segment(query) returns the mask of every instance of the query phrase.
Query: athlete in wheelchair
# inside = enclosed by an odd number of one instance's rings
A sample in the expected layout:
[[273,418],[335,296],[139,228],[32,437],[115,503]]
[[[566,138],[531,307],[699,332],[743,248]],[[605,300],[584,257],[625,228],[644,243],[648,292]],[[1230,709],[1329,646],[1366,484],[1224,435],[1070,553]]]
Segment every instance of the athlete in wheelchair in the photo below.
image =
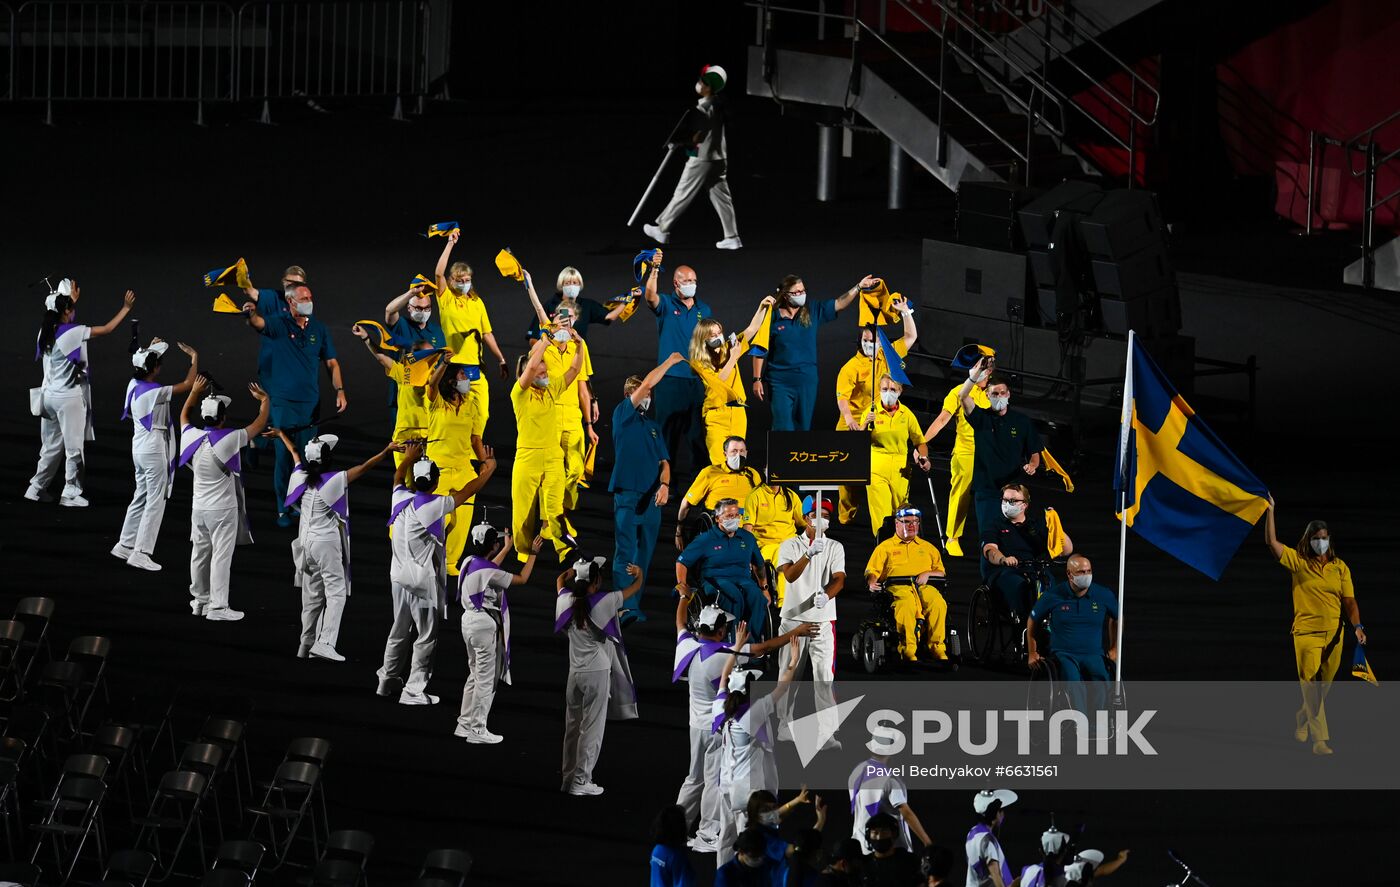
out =
[[[900,506],[895,513],[895,535],[876,546],[865,569],[866,584],[875,597],[877,616],[862,626],[853,643],[855,657],[871,672],[882,663],[886,652],[897,650],[906,662],[915,662],[921,653],[932,660],[948,660],[945,638],[947,603],[933,583],[946,577],[939,550],[931,543],[919,537],[921,511],[906,504]],[[894,642],[890,646],[883,642],[887,637]]]
[[747,623],[750,635],[757,639],[767,638],[772,627],[769,620],[770,594],[770,577],[756,538],[741,527],[741,509],[736,499],[726,498],[718,501],[713,510],[714,525],[698,534],[686,545],[676,561],[677,592],[701,606],[712,603],[733,617],[730,622],[743,621]]
[[[1084,555],[1072,555],[1066,566],[1067,581],[1056,584],[1033,605],[1027,619],[1027,664],[1037,678],[1050,681],[1052,688],[1049,695],[1052,700],[1063,690],[1072,706],[1092,718],[1092,712],[1107,709],[1106,687],[1110,679],[1110,664],[1116,660],[1116,648],[1118,608],[1115,595],[1105,586],[1093,583],[1092,563]],[[1086,683],[1094,696],[1089,701],[1085,697]],[[1048,639],[1048,651],[1043,652]]]
[[981,530],[982,556],[980,566],[984,584],[974,591],[969,609],[968,640],[973,657],[984,662],[1000,657],[1016,662],[1024,661],[1027,646],[1025,622],[1032,606],[1053,583],[1050,571],[1055,559],[1073,553],[1072,543],[1053,508],[1031,512],[1029,490],[1022,484],[1007,484],[1001,491],[1000,516]]

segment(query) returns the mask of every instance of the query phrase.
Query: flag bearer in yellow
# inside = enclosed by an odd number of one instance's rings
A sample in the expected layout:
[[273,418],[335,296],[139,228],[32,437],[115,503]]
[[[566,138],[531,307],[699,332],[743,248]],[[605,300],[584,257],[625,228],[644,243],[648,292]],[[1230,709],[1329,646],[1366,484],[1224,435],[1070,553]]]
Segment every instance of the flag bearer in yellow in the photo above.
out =
[[776,604],[782,605],[786,581],[782,573],[776,569],[779,549],[783,542],[805,531],[806,523],[799,496],[781,486],[770,482],[756,487],[742,503],[743,528],[753,534],[760,544],[760,552],[764,560],[774,567],[777,583]]
[[470,265],[460,261],[449,264],[452,251],[461,234],[454,230],[448,237],[435,271],[440,324],[445,335],[447,346],[467,370],[468,379],[472,382],[470,396],[474,403],[477,422],[476,435],[482,438],[489,415],[489,391],[483,368],[484,353],[488,349],[498,363],[498,369],[501,380],[509,379],[508,363],[496,341],[484,301],[473,286],[473,272]]
[[585,431],[589,447],[596,447],[598,440],[594,427],[593,400],[588,382],[593,372],[587,345],[573,325],[580,313],[576,300],[569,298],[562,299],[555,308],[552,317],[546,314],[536,292],[529,272],[525,270],[524,275],[528,294],[549,345],[542,354],[549,379],[561,379],[578,355],[582,355],[581,368],[574,380],[565,386],[557,397],[555,405],[559,445],[563,454],[564,473],[563,506],[566,512],[573,512],[577,508],[579,484],[585,468]]
[[[950,460],[950,487],[948,503],[945,547],[948,554],[954,557],[963,557],[959,539],[965,530],[967,515],[971,499],[970,493],[974,458],[974,432],[967,419],[958,396],[961,384],[950,389],[943,402],[941,410],[929,426],[923,437],[925,443],[932,441],[950,421],[955,423],[955,439]],[[951,365],[954,370],[969,371],[980,357],[995,358],[995,350],[987,346],[971,344],[963,347],[955,355]],[[986,393],[987,384],[991,374],[987,373],[974,382],[970,394],[978,408],[990,409],[990,401]]]
[[[876,380],[885,372],[885,359],[877,347],[873,322],[886,316],[870,312],[866,304],[866,292],[861,292],[861,325],[858,353],[849,359],[839,372],[836,385],[836,398],[839,414],[835,430],[861,430],[860,419],[870,408]],[[888,303],[888,313],[903,319],[903,336],[890,343],[901,357],[906,356],[918,339],[913,310],[903,297],[896,294]],[[851,523],[858,512],[858,491],[850,486],[842,485],[839,494],[838,520],[843,524]],[[879,288],[885,287],[883,281],[877,281]]]
[[[545,362],[545,353],[552,341],[541,337],[519,361],[517,382],[510,388],[518,432],[511,488],[513,533],[518,560],[525,562],[531,555],[528,542],[538,534],[552,543],[561,564],[576,545],[563,511],[564,483],[564,458],[560,446],[556,403],[573,385],[582,369],[585,353],[581,347],[574,351],[571,365],[559,376],[552,376]],[[568,329],[569,339],[577,345],[582,344],[576,331]]]
[[896,505],[908,501],[909,479],[907,475],[909,445],[916,447],[916,462],[926,474],[930,468],[926,445],[917,419],[909,408],[899,402],[903,387],[886,373],[879,377],[879,402],[867,409],[860,419],[861,425],[871,430],[871,482],[866,489],[869,516],[873,534],[878,540],[884,522],[893,515]]
[[762,300],[748,327],[736,336],[725,336],[722,324],[711,316],[698,320],[691,336],[688,352],[689,364],[704,386],[704,397],[701,410],[705,429],[705,445],[711,465],[724,460],[724,441],[731,437],[745,437],[747,432],[746,397],[741,373],[738,369],[739,358],[748,351],[754,336],[765,321],[775,300],[771,295]]
[[[475,402],[471,395],[473,381],[467,377],[467,366],[455,354],[451,360],[440,359],[424,391],[428,415],[427,456],[439,469],[440,489],[461,490],[478,477],[472,459],[485,459]],[[445,555],[448,575],[455,576],[473,524],[474,500],[472,495],[456,507],[446,526]]]
[[1325,700],[1342,655],[1343,614],[1353,631],[1358,645],[1364,646],[1368,640],[1360,618],[1349,567],[1337,555],[1331,545],[1330,532],[1325,522],[1318,520],[1310,521],[1295,549],[1286,547],[1277,539],[1274,500],[1270,495],[1265,526],[1265,542],[1281,566],[1290,572],[1294,614],[1292,633],[1298,676],[1302,688],[1303,705],[1296,713],[1294,738],[1299,742],[1312,741],[1312,753],[1319,755],[1332,755],[1325,711]]
[[901,636],[901,652],[906,661],[916,661],[918,652],[916,628],[919,618],[926,620],[925,651],[938,660],[947,659],[945,641],[947,604],[937,590],[928,583],[931,578],[945,576],[944,569],[937,547],[919,537],[921,511],[904,503],[895,514],[895,535],[876,546],[867,564],[864,575],[872,592],[881,583],[894,597],[894,614]]
[[[426,392],[435,359],[447,360],[441,351],[430,359],[415,359],[413,354],[434,348],[429,340],[417,340],[396,360],[378,351],[370,340],[369,331],[360,324],[354,324],[351,330],[364,344],[372,356],[383,368],[387,377],[396,385],[396,402],[395,425],[392,439],[395,443],[424,439],[433,436],[428,433],[429,417],[426,398]],[[404,453],[396,450],[394,456],[396,468],[403,460]]]

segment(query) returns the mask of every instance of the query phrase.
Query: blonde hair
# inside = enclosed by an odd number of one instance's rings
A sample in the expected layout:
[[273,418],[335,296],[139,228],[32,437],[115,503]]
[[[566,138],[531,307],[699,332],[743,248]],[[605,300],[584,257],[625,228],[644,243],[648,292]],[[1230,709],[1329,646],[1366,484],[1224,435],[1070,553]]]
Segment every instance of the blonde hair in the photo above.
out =
[[882,389],[884,380],[888,380],[902,393],[904,389],[904,385],[893,379],[889,373],[882,373],[877,381],[876,386],[877,389]]
[[284,270],[283,279],[284,281],[292,277],[300,278],[304,283],[307,278],[306,273],[302,267],[297,265],[291,265]]
[[710,351],[705,341],[715,335],[723,336],[723,325],[713,318],[702,318],[696,323],[689,346],[689,358],[691,362],[711,366],[716,369],[724,365],[728,357],[728,342],[723,343],[718,352]]
[[556,291],[562,292],[565,285],[571,282],[576,282],[581,288],[583,284],[583,277],[580,271],[573,266],[566,266],[560,271],[556,281]]

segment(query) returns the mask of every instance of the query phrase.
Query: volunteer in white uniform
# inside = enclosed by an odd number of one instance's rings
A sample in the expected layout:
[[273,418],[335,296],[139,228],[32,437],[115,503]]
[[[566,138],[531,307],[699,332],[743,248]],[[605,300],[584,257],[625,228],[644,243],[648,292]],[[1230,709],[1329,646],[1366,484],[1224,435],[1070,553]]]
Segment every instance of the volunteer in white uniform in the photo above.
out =
[[[778,784],[772,741],[776,710],[792,681],[800,657],[795,637],[789,644],[787,654],[780,654],[784,663],[773,693],[751,700],[750,682],[760,679],[763,673],[756,668],[736,667],[737,657],[728,657],[720,679],[726,691],[717,697],[715,703],[714,729],[720,737],[721,755],[719,778],[722,811],[720,840],[717,849],[716,868],[722,867],[735,856],[734,847],[738,834],[748,827],[746,810],[750,796],[754,791],[763,790],[776,793]],[[741,624],[736,633],[736,646],[746,641],[747,628]]]
[[89,503],[83,495],[84,446],[87,440],[93,439],[87,341],[113,332],[129,312],[136,298],[130,289],[125,293],[123,306],[111,320],[98,328],[74,323],[80,289],[74,281],[65,278],[45,299],[46,312],[38,339],[35,359],[42,362],[43,386],[30,390],[31,413],[41,419],[41,449],[37,467],[24,496],[30,501],[53,501],[47,489],[65,458],[65,483],[60,500],[61,506],[84,507]]
[[637,718],[636,692],[622,640],[618,615],[625,601],[640,591],[644,578],[640,567],[629,563],[627,571],[634,581],[625,589],[603,592],[600,587],[606,557],[578,560],[557,579],[555,632],[565,632],[569,643],[569,672],[566,687],[566,705],[561,774],[561,790],[576,796],[602,795],[604,789],[593,782],[593,771],[600,753],[606,721]]
[[910,806],[907,787],[899,777],[888,773],[888,755],[875,755],[857,764],[848,781],[853,822],[852,837],[860,843],[863,853],[869,854],[873,852],[866,839],[866,826],[871,817],[881,813],[891,814],[902,822],[895,838],[897,847],[913,851],[912,836],[917,838],[924,847],[932,843],[919,818]]
[[[486,446],[479,475],[462,488],[443,495],[434,494],[440,473],[437,465],[423,457],[422,444],[414,441],[404,449],[404,460],[395,471],[389,524],[391,528],[391,598],[394,617],[378,676],[377,695],[388,697],[401,687],[398,703],[409,705],[437,704],[439,697],[424,692],[431,675],[432,656],[436,645],[438,618],[446,613],[445,521],[456,509],[483,488],[497,467],[492,449]],[[407,680],[402,677],[406,646],[413,648]],[[411,487],[404,484],[411,472]]]
[[336,648],[344,606],[351,592],[350,571],[348,487],[392,452],[403,450],[403,445],[391,442],[386,448],[362,464],[343,472],[330,470],[332,451],[340,440],[336,435],[320,434],[307,442],[304,454],[298,454],[292,439],[282,429],[273,429],[268,433],[279,438],[291,456],[293,467],[284,506],[288,511],[300,509],[298,534],[292,545],[295,584],[302,592],[301,632],[297,658],[311,657],[339,661],[346,659]]
[[968,868],[965,887],[1011,887],[1013,882],[1010,865],[998,840],[997,832],[1005,817],[1004,808],[1017,800],[1017,794],[1009,789],[982,790],[974,796],[973,805],[980,821],[968,833],[965,845]]
[[807,622],[793,626],[784,634],[762,643],[726,646],[729,627],[724,611],[716,605],[705,606],[697,617],[694,633],[686,629],[687,606],[695,592],[679,597],[676,613],[677,640],[672,682],[686,677],[689,687],[689,771],[679,791],[676,803],[685,809],[688,823],[700,818],[695,837],[688,842],[689,848],[703,853],[716,852],[720,838],[722,802],[718,789],[720,754],[719,734],[714,730],[714,706],[723,669],[738,653],[753,658],[780,648],[795,638],[805,638],[818,627]]
[[[226,430],[227,408],[233,400],[225,395],[204,395],[209,386],[206,377],[197,377],[181,412],[180,465],[189,464],[193,473],[191,527],[191,611],[212,621],[238,621],[245,614],[229,607],[229,579],[234,546],[252,543],[241,476],[241,450],[266,427],[270,410],[269,396],[257,384],[249,384],[248,389],[259,402],[259,415],[248,427]],[[189,420],[194,403],[198,402],[203,428],[195,428]]]
[[169,345],[155,337],[148,347],[140,348],[132,355],[133,377],[128,385],[122,418],[130,417],[133,424],[132,455],[135,472],[135,492],[126,513],[119,540],[110,553],[134,567],[154,571],[162,569],[152,558],[167,501],[173,487],[173,470],[178,454],[176,447],[178,440],[170,407],[172,396],[190,391],[198,374],[198,354],[183,342],[177,346],[190,357],[190,366],[184,380],[172,386],[162,386],[156,381]]
[[[837,651],[835,598],[842,589],[845,579],[845,553],[842,544],[826,535],[836,504],[835,497],[823,498],[822,516],[818,517],[814,497],[808,496],[802,502],[806,531],[781,542],[775,563],[788,585],[781,614],[781,630],[786,631],[805,623],[813,624],[817,629],[811,636],[798,639],[799,674],[810,661],[817,714],[824,735],[829,737],[822,750],[841,748],[834,734],[838,727],[833,686]],[[785,697],[778,738],[785,740],[791,739],[786,725],[791,721],[796,694]]]
[[537,535],[531,544],[530,553],[519,575],[500,568],[512,549],[509,527],[502,531],[484,522],[471,528],[467,544],[467,555],[460,566],[458,577],[458,601],[464,609],[461,626],[468,657],[470,672],[464,684],[461,708],[454,735],[473,744],[493,744],[501,742],[503,737],[488,730],[487,723],[498,681],[510,684],[510,616],[507,589],[528,583],[544,539]]

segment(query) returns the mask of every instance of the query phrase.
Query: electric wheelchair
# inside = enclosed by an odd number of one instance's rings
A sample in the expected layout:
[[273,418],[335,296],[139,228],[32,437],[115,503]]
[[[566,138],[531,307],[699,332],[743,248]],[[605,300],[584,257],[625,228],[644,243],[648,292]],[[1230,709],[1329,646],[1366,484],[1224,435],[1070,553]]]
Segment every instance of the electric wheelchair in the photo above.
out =
[[[890,588],[897,586],[914,586],[917,576],[895,576],[886,578],[870,595],[872,606],[870,614],[857,628],[851,638],[851,654],[857,665],[868,674],[874,674],[884,670],[901,660],[900,649],[902,645],[901,634],[894,615],[894,596]],[[950,667],[955,671],[961,658],[956,631],[951,631],[946,641]],[[916,623],[916,647],[921,650],[925,647],[928,630],[927,620],[921,616]],[[947,577],[931,577],[926,584],[933,586],[947,601]]]

